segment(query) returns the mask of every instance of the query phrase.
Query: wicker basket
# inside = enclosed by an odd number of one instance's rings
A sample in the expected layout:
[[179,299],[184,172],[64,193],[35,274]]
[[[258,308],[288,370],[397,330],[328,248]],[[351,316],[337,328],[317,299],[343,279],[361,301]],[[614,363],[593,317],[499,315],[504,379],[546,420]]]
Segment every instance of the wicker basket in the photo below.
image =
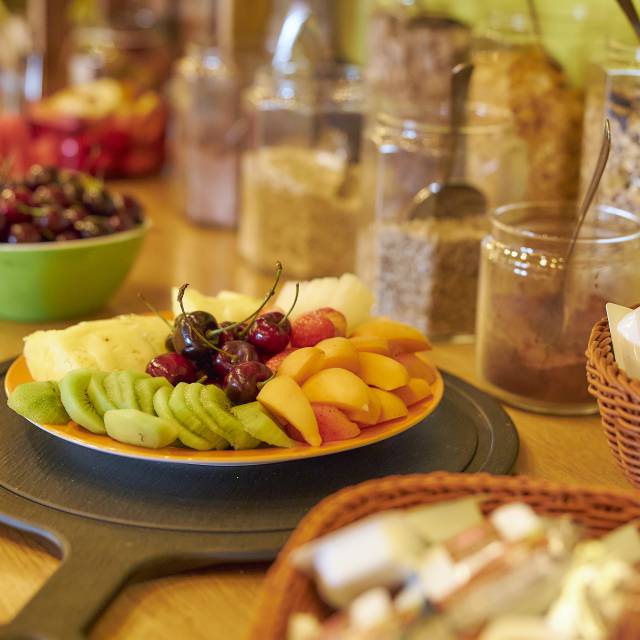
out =
[[623,372],[619,370],[614,357],[608,320],[604,318],[595,325],[590,336],[587,352],[587,375],[589,386],[589,391],[597,400],[602,422],[609,445],[618,464],[634,487],[640,488],[640,382],[631,379]]
[[460,474],[435,473],[423,475],[393,476],[382,479],[369,481],[341,491],[320,502],[300,523],[269,572],[262,591],[255,619],[256,623],[251,637],[255,640],[281,640],[285,639],[289,616],[295,612],[309,612],[324,618],[331,612],[320,600],[310,579],[294,569],[287,559],[293,549],[313,539],[371,514],[393,508],[405,508],[477,494],[484,494],[483,511],[488,513],[498,506],[513,501],[521,501],[529,504],[539,513],[545,515],[570,514],[575,521],[585,526],[590,536],[598,536],[630,521],[640,518],[640,497],[630,492],[561,485],[522,477],[498,477],[485,474]]

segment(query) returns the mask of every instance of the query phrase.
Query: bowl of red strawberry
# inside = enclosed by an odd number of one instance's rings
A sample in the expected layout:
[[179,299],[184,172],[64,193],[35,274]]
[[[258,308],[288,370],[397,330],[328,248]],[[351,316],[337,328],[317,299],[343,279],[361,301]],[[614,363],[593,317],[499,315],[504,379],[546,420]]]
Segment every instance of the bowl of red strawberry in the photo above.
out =
[[98,309],[106,304],[125,278],[138,254],[148,226],[140,203],[131,196],[117,194],[106,188],[102,181],[82,173],[35,165],[20,179],[8,179],[0,182],[0,318],[22,321],[47,321],[77,317]]

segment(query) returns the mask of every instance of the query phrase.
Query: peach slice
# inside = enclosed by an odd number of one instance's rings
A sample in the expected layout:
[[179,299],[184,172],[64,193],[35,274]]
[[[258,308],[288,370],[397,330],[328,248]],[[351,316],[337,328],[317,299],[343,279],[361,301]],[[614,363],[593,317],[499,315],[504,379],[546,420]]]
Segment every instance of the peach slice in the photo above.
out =
[[406,385],[409,381],[410,377],[405,367],[400,363],[392,358],[378,354],[364,352],[359,354],[360,366],[360,378],[369,385],[389,391]]
[[391,353],[388,341],[385,339],[372,336],[355,336],[350,338],[350,340],[358,352],[365,352],[376,353],[389,356]]
[[432,395],[431,387],[423,378],[411,378],[406,386],[393,390],[393,393],[399,397],[408,407]]
[[427,350],[431,349],[431,345],[427,338],[419,331],[412,326],[402,323],[384,318],[378,318],[363,323],[358,326],[353,333],[352,337],[368,336],[369,337],[376,337],[388,340],[390,349],[394,352],[411,352]]
[[408,414],[408,409],[404,402],[396,395],[392,392],[385,391],[380,389],[372,388],[373,392],[379,399],[381,406],[380,422],[391,420],[407,416]]
[[341,368],[349,370],[357,374],[359,371],[359,362],[358,353],[350,340],[344,337],[336,337],[326,339],[316,344],[315,348],[325,353],[321,368]]
[[381,421],[381,415],[382,409],[380,401],[378,397],[374,392],[375,388],[369,386],[369,408],[367,411],[361,410],[350,410],[346,411],[347,416],[352,420],[364,427],[374,425]]
[[268,381],[260,391],[257,399],[264,407],[278,418],[290,424],[300,433],[307,443],[313,446],[318,446],[322,444],[322,439],[320,435],[316,418],[310,403],[298,384],[290,376],[276,376]]
[[345,410],[361,410],[368,411],[370,399],[368,386],[356,375],[352,372],[341,368],[329,368],[321,371],[310,377],[302,386],[302,390],[309,401],[314,403],[329,404]]
[[415,353],[400,353],[395,356],[395,359],[404,365],[412,378],[421,378],[425,380],[430,384],[435,383],[437,376],[435,367],[422,357],[420,357]]
[[358,425],[347,417],[341,410],[334,406],[325,404],[312,403],[311,405],[317,420],[318,426],[323,442],[336,441],[354,438],[360,434],[360,429]]
[[324,355],[322,351],[315,347],[304,347],[291,352],[282,362],[278,367],[277,376],[282,375],[292,377],[299,385],[312,375],[323,368],[324,362]]

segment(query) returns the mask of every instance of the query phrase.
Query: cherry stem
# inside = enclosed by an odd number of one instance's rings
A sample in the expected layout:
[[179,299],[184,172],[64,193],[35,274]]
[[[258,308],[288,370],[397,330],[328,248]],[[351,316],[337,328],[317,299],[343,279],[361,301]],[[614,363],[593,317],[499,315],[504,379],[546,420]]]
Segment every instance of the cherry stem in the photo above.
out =
[[232,330],[246,322],[250,321],[246,328],[238,336],[241,340],[247,334],[256,318],[269,301],[275,294],[283,269],[282,264],[278,261],[276,264],[276,274],[274,283],[257,310],[246,318],[242,320],[224,327],[208,332],[208,334],[212,336],[227,331]]
[[267,379],[261,382],[258,382],[257,385],[256,384],[258,390],[260,390],[270,381],[274,378],[276,374],[274,373]]
[[300,284],[296,282],[295,289],[295,294],[293,302],[285,316],[281,320],[278,324],[278,326],[282,326],[288,319],[296,304],[298,299],[299,293]]
[[221,353],[225,353],[225,355],[230,355],[215,345],[201,333],[193,321],[191,317],[185,310],[183,303],[183,297],[186,290],[189,285],[188,283],[181,285],[177,296],[177,300],[185,320],[193,332],[206,344],[215,351]]
[[201,384],[202,384],[208,380],[208,376],[207,375],[203,375],[195,382]]
[[155,307],[149,302],[147,300],[142,293],[138,292],[137,296],[141,301],[148,309],[165,323],[169,329],[173,332],[174,327],[167,319],[163,317]]

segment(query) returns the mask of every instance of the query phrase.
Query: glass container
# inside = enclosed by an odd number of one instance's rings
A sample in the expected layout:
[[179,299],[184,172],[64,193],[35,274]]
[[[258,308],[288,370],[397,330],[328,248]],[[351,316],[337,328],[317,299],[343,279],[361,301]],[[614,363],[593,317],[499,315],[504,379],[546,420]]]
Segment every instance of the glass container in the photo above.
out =
[[[450,156],[450,132],[446,113],[439,112],[419,120],[381,114],[367,127],[363,152],[363,210],[358,257],[358,271],[373,290],[376,301],[374,313],[388,316],[413,325],[435,340],[474,335],[476,300],[480,243],[488,228],[488,215],[469,214],[464,211],[454,211],[450,217],[411,220],[408,209],[412,199],[421,188],[441,181]],[[487,199],[487,214],[491,207],[522,197],[527,180],[524,148],[515,136],[508,111],[474,103],[469,107],[454,163],[453,177],[479,189]]]
[[527,199],[531,200],[572,199],[578,195],[584,94],[583,77],[586,62],[598,44],[597,33],[588,13],[575,10],[579,3],[570,2],[554,10],[547,8],[539,11],[542,45],[536,40],[528,13],[490,10],[477,29],[472,59],[475,69],[471,85],[471,99],[490,102],[508,109],[513,113],[517,133],[526,142],[530,169]]
[[452,15],[450,3],[441,1],[407,0],[376,0],[369,17],[367,35],[368,63],[366,69],[367,86],[372,99],[386,111],[393,111],[393,104],[428,105],[438,105],[449,101],[451,69],[469,58],[471,47],[471,29]]
[[242,213],[240,222],[239,249],[245,260],[255,267],[270,272],[279,259],[290,277],[305,278],[340,274],[353,270],[358,220],[360,208],[360,144],[362,124],[362,93],[359,70],[354,67],[301,67],[286,65],[281,69],[263,69],[248,92],[246,109],[249,122],[249,141],[243,159],[242,182]]
[[174,170],[179,197],[187,217],[194,222],[203,224],[230,227],[236,226],[239,203],[239,185],[240,151],[246,127],[240,108],[240,83],[235,67],[224,59],[215,48],[197,49],[178,62],[172,86],[174,113],[174,131],[173,148]]
[[603,57],[592,65],[588,76],[584,123],[583,148],[581,175],[581,189],[586,189],[599,149],[598,136],[607,117],[611,123],[612,147],[607,166],[596,197],[596,202],[632,211],[638,211],[640,201],[640,46],[611,40]]
[[597,409],[588,392],[585,370],[585,351],[592,327],[605,313],[605,303],[612,302],[629,306],[640,301],[640,220],[635,214],[604,206],[592,210],[584,224],[568,267],[564,259],[577,214],[575,204],[546,202],[513,204],[498,208],[493,215],[490,234],[483,240],[478,303],[477,360],[480,377],[499,398],[521,408],[544,413],[567,414],[591,413]]
[[82,26],[75,29],[72,36],[68,65],[68,75],[70,84],[82,84],[104,77],[130,82],[143,89],[161,90],[169,76],[172,62],[172,43],[167,32],[159,26],[145,28],[129,27],[122,27],[115,25],[101,25],[99,26]]

